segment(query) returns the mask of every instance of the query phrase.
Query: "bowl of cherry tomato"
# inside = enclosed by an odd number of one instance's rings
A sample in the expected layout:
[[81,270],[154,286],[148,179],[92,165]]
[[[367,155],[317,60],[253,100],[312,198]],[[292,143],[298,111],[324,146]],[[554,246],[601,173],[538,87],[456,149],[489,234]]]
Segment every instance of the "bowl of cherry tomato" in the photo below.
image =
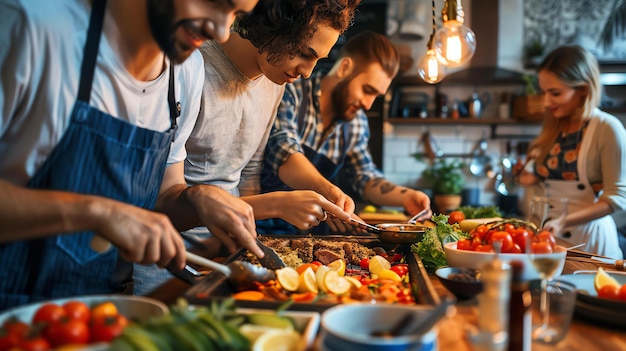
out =
[[145,297],[137,296],[111,294],[109,295],[98,295],[82,296],[50,300],[29,304],[13,308],[0,313],[0,326],[4,331],[0,336],[0,350],[18,349],[25,351],[42,351],[67,348],[71,345],[84,345],[79,349],[92,351],[106,349],[108,342],[120,334],[129,323],[163,315],[169,311],[166,305],[157,300]]
[[499,258],[504,262],[519,261],[524,264],[523,279],[528,280],[541,278],[533,263],[545,262],[550,261],[555,263],[554,277],[560,275],[563,269],[567,252],[565,247],[556,244],[554,236],[549,231],[539,230],[529,222],[511,219],[482,224],[470,231],[470,238],[464,238],[456,242],[451,242],[444,245],[444,250],[449,266],[475,269],[480,269],[484,264],[493,260],[496,256],[496,248],[500,248]]

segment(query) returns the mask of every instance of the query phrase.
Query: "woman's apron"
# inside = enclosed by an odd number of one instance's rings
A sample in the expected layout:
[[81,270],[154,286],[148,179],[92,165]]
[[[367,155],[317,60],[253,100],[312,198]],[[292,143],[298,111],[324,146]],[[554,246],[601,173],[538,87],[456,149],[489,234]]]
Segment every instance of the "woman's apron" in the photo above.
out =
[[[349,142],[348,135],[349,131],[349,127],[348,123],[342,123],[343,148],[339,162],[336,164],[325,155],[306,145],[302,145],[304,154],[311,163],[315,166],[322,176],[331,182],[335,180],[343,167],[348,150]],[[303,232],[291,224],[279,218],[274,218],[256,221],[258,234],[295,234]],[[278,176],[273,173],[270,166],[264,163],[262,169],[261,180],[261,192],[264,193],[275,191],[286,191],[292,189],[282,182]],[[298,110],[298,130],[302,131],[304,127],[305,114],[307,114],[309,98],[306,96],[313,93],[308,91],[308,86],[303,82],[302,87],[303,97],[302,102]],[[330,230],[328,226],[325,222],[321,222],[318,226],[304,232],[309,232],[313,234],[328,234]]]
[[[178,111],[174,102],[173,67],[170,66],[168,101],[170,108],[171,128],[164,133],[141,128],[89,106],[90,96],[107,0],[94,0],[81,69],[78,96],[72,110],[69,125],[58,144],[41,167],[29,181],[27,187],[35,189],[51,189],[103,196],[148,209],[153,209],[163,176],[171,143],[175,134]],[[115,248],[99,253],[90,248],[93,232],[66,233],[35,240],[19,241],[0,245],[0,309],[45,299],[97,293],[132,293],[132,264],[120,259]]]
[[[544,181],[544,191],[550,202],[550,219],[558,218],[565,211],[572,213],[583,209],[598,201],[590,184],[587,174],[587,157],[598,120],[594,118],[590,122],[583,138],[577,162],[578,181],[548,180]],[[618,259],[623,257],[618,241],[616,224],[612,218],[608,215],[584,224],[564,228],[559,237],[573,244],[586,243],[582,250]],[[566,210],[560,200],[563,196],[568,198]]]

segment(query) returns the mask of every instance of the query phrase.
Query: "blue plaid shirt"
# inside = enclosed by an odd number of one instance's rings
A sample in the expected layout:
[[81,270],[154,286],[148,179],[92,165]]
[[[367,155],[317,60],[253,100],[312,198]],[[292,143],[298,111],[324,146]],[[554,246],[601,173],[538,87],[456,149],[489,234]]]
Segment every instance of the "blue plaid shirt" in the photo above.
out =
[[[341,160],[343,151],[348,149],[341,175],[346,180],[346,184],[353,184],[353,190],[363,197],[363,190],[366,184],[372,179],[384,177],[382,173],[373,162],[368,147],[370,133],[367,117],[363,110],[359,110],[355,119],[349,122],[336,121],[331,125],[325,139],[322,139],[324,130],[319,107],[319,98],[321,94],[321,88],[320,83],[323,76],[320,71],[308,79],[298,79],[293,83],[287,84],[266,149],[265,162],[271,166],[273,172],[277,175],[278,169],[289,156],[297,152],[304,153],[301,145],[306,145],[331,160],[337,165]],[[343,138],[343,123],[349,123],[348,138]],[[302,96],[302,84],[307,84],[308,91],[312,93],[305,97]],[[300,111],[303,99],[308,99],[306,111]],[[344,145],[346,139],[348,143],[347,149]]]

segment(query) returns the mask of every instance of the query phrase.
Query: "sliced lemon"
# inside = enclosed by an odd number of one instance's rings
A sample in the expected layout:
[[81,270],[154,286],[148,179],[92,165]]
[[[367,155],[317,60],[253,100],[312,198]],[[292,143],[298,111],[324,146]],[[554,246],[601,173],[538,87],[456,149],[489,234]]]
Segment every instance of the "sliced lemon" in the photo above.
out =
[[603,268],[599,267],[595,276],[594,281],[594,287],[596,291],[599,291],[603,286],[607,285],[614,286],[618,288],[622,287],[621,286],[617,280],[611,276],[607,274]]
[[364,213],[376,213],[377,209],[374,205],[368,205],[364,207],[363,210]]
[[318,293],[318,286],[317,282],[316,275],[312,268],[308,266],[304,271],[299,277],[298,284],[298,292],[304,293],[309,292]]
[[324,283],[324,278],[326,274],[326,273],[330,271],[330,267],[323,265],[319,267],[318,268],[316,272],[316,279],[318,286],[319,290],[324,291],[322,292],[327,292],[327,289]]
[[280,330],[278,331],[282,331],[286,330],[273,327],[253,324],[245,323],[247,324],[243,324],[238,328],[242,335],[243,335],[253,343],[262,335],[268,332],[273,331]]
[[324,279],[324,283],[326,287],[328,292],[338,295],[345,294],[351,289],[352,285],[349,281],[345,279],[345,277],[339,275],[337,271],[333,271],[331,270],[325,274]]
[[376,255],[370,259],[369,266],[369,271],[374,274],[378,275],[381,270],[386,269],[390,269],[391,265],[389,261],[385,258],[379,255]]
[[344,276],[345,274],[345,270],[346,268],[345,263],[342,259],[338,259],[338,260],[331,262],[328,266],[330,269],[336,271],[340,276]]
[[292,292],[296,291],[298,289],[299,281],[299,276],[298,272],[294,269],[290,267],[285,267],[274,271],[278,282],[285,290]]
[[258,337],[252,346],[252,351],[299,351],[303,350],[303,345],[300,334],[296,331],[276,330],[272,330],[264,333]]
[[389,269],[383,269],[379,271],[378,275],[378,279],[387,279],[391,280],[395,282],[401,282],[402,278],[395,272]]
[[344,277],[354,288],[358,289],[361,288],[362,284],[359,280],[351,276],[346,276]]

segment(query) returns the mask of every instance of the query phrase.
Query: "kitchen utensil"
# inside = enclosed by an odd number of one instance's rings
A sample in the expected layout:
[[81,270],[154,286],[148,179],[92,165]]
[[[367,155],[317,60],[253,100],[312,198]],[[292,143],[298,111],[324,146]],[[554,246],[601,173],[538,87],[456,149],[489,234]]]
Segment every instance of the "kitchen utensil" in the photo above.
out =
[[275,272],[264,267],[255,265],[249,262],[237,260],[232,262],[227,265],[221,264],[194,254],[190,252],[186,252],[186,257],[187,261],[201,266],[208,267],[225,275],[230,280],[232,284],[240,288],[247,288],[254,287],[256,282],[265,283],[276,278],[274,273]]
[[422,239],[424,232],[428,227],[423,225],[403,223],[384,223],[373,226],[355,219],[351,217],[350,222],[357,224],[358,227],[365,230],[370,233],[378,235],[379,240],[385,242],[399,244],[410,244],[418,242]]
[[614,265],[615,268],[621,270],[626,270],[626,261],[624,260],[618,260],[594,256],[590,259],[600,262],[611,265]]
[[470,162],[469,169],[471,174],[475,176],[483,175],[485,172],[485,167],[491,162],[491,158],[485,154],[487,147],[487,141],[485,136],[483,132],[483,137],[479,140],[474,148],[471,153],[472,158]]
[[419,212],[409,219],[406,223],[409,224],[414,225],[421,216],[428,212],[429,209],[427,208]]
[[566,248],[566,251],[574,250],[575,249],[583,246],[587,244],[585,243],[579,243],[581,244],[574,245]]
[[266,255],[262,258],[258,258],[259,263],[264,267],[272,270],[276,270],[282,268],[286,266],[282,259],[278,255],[273,249],[264,245],[257,237],[257,244]]
[[448,298],[444,300],[423,316],[417,320],[415,315],[411,313],[406,313],[401,320],[400,320],[390,329],[386,331],[374,331],[369,334],[374,337],[381,337],[390,338],[407,335],[421,335],[427,332],[447,313],[448,309],[454,301]]
[[434,138],[432,138],[431,134],[427,130],[422,136],[422,142],[426,156],[432,161],[436,158],[444,156],[443,154]]

